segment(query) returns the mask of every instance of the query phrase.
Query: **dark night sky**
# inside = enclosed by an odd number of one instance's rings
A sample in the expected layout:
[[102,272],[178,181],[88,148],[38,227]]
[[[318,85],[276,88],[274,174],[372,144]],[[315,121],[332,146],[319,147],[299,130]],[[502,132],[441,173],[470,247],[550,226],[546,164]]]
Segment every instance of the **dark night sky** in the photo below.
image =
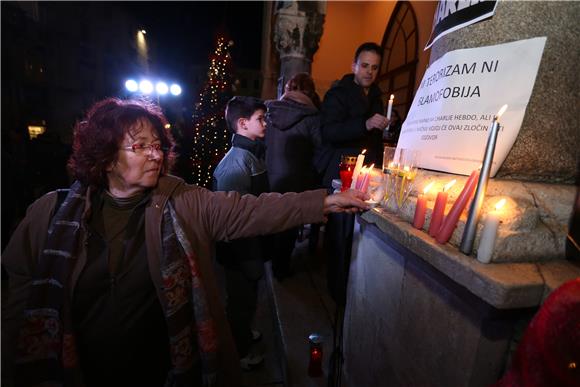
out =
[[215,46],[215,39],[217,31],[226,31],[235,43],[232,53],[233,60],[236,67],[260,69],[260,61],[263,2],[231,2],[219,1],[217,2],[134,2],[122,3],[124,7],[135,16],[136,20],[143,23],[143,28],[147,29],[147,38],[152,48],[154,64],[160,72],[164,72],[168,75],[180,75],[171,73],[177,72],[191,65],[207,65],[209,56]]

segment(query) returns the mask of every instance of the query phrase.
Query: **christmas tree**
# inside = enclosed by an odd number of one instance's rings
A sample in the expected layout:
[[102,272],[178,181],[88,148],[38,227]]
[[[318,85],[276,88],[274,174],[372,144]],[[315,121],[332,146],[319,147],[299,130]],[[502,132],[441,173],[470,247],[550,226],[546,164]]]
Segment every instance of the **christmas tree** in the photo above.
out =
[[228,131],[226,122],[224,117],[225,107],[232,95],[231,90],[233,71],[230,49],[233,45],[233,41],[227,41],[224,36],[218,36],[216,47],[211,57],[208,74],[208,80],[200,92],[198,101],[196,102],[193,117],[193,123],[194,133],[192,159],[193,167],[193,183],[211,189],[212,176],[214,169],[229,149],[231,135]]

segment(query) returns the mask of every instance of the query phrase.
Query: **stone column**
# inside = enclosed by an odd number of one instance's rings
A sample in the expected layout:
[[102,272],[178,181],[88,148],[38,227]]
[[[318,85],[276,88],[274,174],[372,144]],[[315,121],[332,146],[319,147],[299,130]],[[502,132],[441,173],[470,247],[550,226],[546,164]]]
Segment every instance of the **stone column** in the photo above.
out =
[[492,45],[535,37],[546,36],[547,40],[534,87],[518,137],[512,149],[498,173],[497,177],[521,180],[573,183],[580,160],[580,133],[578,116],[580,91],[578,64],[580,63],[580,51],[578,47],[580,39],[580,3],[574,2],[514,1],[500,1],[493,18],[461,29],[444,36],[432,46],[431,63],[451,50]]
[[311,65],[314,54],[317,50],[319,41],[322,35],[326,6],[326,1],[318,1],[314,2],[293,0],[291,1],[277,1],[275,15],[274,42],[280,56],[280,75],[278,81],[278,98],[282,93],[286,81],[299,72],[311,73]]

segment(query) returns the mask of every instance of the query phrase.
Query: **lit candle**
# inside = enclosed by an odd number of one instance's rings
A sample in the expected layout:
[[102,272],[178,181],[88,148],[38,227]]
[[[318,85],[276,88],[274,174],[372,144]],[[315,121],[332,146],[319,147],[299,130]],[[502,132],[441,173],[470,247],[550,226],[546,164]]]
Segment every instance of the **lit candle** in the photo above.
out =
[[[391,116],[393,103],[394,99],[394,95],[391,94],[390,98],[388,102],[386,114],[386,118],[390,120]],[[390,123],[384,128],[383,133],[383,139],[388,139],[389,137],[388,133],[390,128]]]
[[477,178],[479,174],[478,170],[474,170],[467,181],[462,191],[444,220],[440,230],[436,237],[437,242],[443,244],[448,242],[456,226],[460,216],[474,192],[477,181]]
[[498,229],[500,221],[499,217],[501,208],[503,207],[506,201],[505,199],[501,199],[495,206],[495,210],[490,212],[486,215],[477,253],[477,259],[483,263],[489,263],[493,254]]
[[418,195],[418,197],[414,215],[413,226],[418,229],[422,229],[425,222],[425,218],[427,203],[426,195],[431,187],[433,186],[434,182],[431,182],[424,188],[423,193]]
[[367,167],[363,166],[360,171],[357,177],[357,181],[356,181],[354,189],[360,190],[364,176],[364,175],[366,172],[366,168]]
[[355,189],[358,177],[364,162],[365,157],[366,149],[362,149],[364,150],[357,156],[357,160],[355,166],[355,168],[353,172],[353,176],[351,185],[351,189]]
[[436,199],[432,214],[428,232],[430,236],[435,237],[440,229],[444,214],[447,202],[448,196],[448,191],[455,183],[457,179],[453,179],[452,181],[445,185],[442,191],[438,193]]
[[370,181],[371,176],[374,166],[374,164],[370,164],[372,165],[366,170],[366,174],[363,177],[362,183],[360,189],[361,192],[366,192],[368,188]]
[[463,253],[469,255],[472,250],[481,208],[484,199],[489,178],[500,125],[499,124],[499,119],[503,113],[507,110],[507,105],[503,105],[494,117],[489,133],[488,139],[485,150],[481,169],[475,194],[469,212],[461,242],[460,249]]
[[390,119],[391,117],[392,110],[394,99],[394,95],[391,94],[390,98],[388,102],[386,116],[387,119]]

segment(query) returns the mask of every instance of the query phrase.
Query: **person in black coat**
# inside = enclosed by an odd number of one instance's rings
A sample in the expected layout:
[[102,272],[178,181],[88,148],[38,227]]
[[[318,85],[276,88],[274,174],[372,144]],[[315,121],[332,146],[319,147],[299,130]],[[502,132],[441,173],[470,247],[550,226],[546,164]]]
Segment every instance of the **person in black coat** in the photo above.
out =
[[[290,192],[301,192],[320,187],[320,176],[315,167],[313,159],[321,152],[320,116],[319,112],[320,100],[315,91],[315,84],[308,73],[300,73],[292,77],[285,86],[285,94],[278,100],[273,100],[265,102],[268,109],[266,116],[267,131],[266,138],[266,163],[271,191],[283,193]],[[276,235],[273,243],[275,251],[272,257],[272,266],[275,277],[281,279],[291,275],[290,260],[298,233],[298,227]]]
[[381,91],[375,83],[381,59],[382,51],[381,47],[374,43],[363,43],[357,50],[352,65],[353,73],[345,75],[339,82],[326,93],[321,109],[322,119],[322,135],[323,143],[328,144],[333,150],[326,167],[323,183],[327,188],[331,186],[332,179],[337,179],[339,175],[340,156],[357,156],[363,149],[367,150],[365,164],[382,165],[382,131],[388,125],[389,121],[384,115],[384,105],[381,99]]
[[[381,99],[381,91],[375,83],[381,61],[382,49],[376,43],[363,43],[356,51],[352,68],[353,73],[345,75],[339,82],[326,93],[321,109],[322,121],[322,141],[332,148],[325,170],[323,185],[330,189],[333,179],[339,178],[339,165],[341,156],[357,156],[363,149],[367,150],[365,160],[366,165],[373,163],[378,166],[382,166],[382,132],[390,122],[384,115],[384,105]],[[344,306],[346,301],[346,291],[353,236],[354,216],[329,216],[325,229],[324,251],[327,257],[327,283],[330,294],[339,306]]]

